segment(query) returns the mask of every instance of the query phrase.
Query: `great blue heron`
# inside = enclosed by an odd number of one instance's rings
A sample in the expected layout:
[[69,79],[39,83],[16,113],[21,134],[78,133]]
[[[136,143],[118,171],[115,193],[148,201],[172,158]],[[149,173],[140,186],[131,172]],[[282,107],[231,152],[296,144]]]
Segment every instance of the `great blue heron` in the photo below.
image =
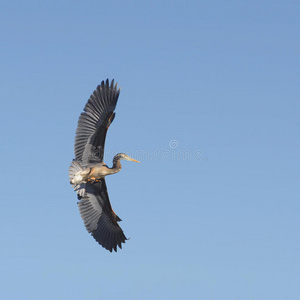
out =
[[84,108],[84,112],[80,115],[76,132],[75,143],[75,159],[73,160],[69,169],[69,177],[71,185],[77,193],[79,210],[86,228],[98,243],[111,252],[112,250],[117,251],[117,246],[122,249],[122,245],[127,239],[118,223],[121,219],[116,215],[111,206],[108,195],[105,180],[105,176],[119,172],[121,168],[120,160],[125,160],[138,162],[124,153],[120,153],[114,156],[112,169],[103,162],[105,140],[107,131],[115,116],[114,112],[120,92],[113,79],[109,85],[109,79],[101,83],[90,97]]

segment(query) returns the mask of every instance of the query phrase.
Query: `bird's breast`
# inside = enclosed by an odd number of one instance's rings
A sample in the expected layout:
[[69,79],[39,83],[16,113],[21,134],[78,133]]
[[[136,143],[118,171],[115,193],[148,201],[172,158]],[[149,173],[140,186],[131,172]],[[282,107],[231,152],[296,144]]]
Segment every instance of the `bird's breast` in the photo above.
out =
[[100,179],[106,176],[107,175],[111,174],[110,169],[106,166],[102,166],[100,167],[96,167],[92,168],[91,172],[90,172],[89,176],[92,177],[99,179]]

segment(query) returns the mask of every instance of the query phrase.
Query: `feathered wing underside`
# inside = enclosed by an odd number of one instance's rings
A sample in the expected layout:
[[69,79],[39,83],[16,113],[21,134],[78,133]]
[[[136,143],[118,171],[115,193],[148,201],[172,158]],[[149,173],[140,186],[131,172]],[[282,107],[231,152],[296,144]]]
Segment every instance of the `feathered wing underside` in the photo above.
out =
[[79,200],[78,204],[81,216],[88,231],[101,246],[112,252],[112,250],[117,251],[117,246],[122,249],[122,243],[125,243],[126,239],[127,239],[122,230],[118,224],[121,220],[113,211],[108,197],[105,179],[101,179],[99,183],[87,183],[84,196],[82,197],[78,195]]
[[105,140],[107,130],[115,116],[114,111],[116,107],[120,91],[117,87],[117,84],[114,85],[114,80],[112,80],[110,84],[108,78],[105,83],[103,80],[90,97],[84,109],[84,112],[80,115],[76,132],[75,143],[75,159],[84,162],[102,162],[103,159]]

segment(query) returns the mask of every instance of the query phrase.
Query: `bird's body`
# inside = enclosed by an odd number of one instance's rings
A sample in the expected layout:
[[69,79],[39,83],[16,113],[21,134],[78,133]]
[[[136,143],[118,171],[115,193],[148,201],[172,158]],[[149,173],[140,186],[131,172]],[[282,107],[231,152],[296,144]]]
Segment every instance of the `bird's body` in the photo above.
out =
[[71,181],[71,184],[78,184],[90,182],[96,182],[108,175],[114,174],[120,171],[121,167],[120,169],[109,168],[106,164],[102,163],[98,163],[100,164],[94,165],[95,166],[89,168],[89,167],[79,171],[76,173]]
[[76,172],[71,180],[71,184],[78,184],[90,182],[100,182],[98,181],[108,175],[111,175],[117,173],[121,170],[122,167],[120,161],[122,159],[127,159],[125,160],[139,162],[122,153],[115,155],[113,162],[113,165],[110,169],[105,163],[101,163],[91,164],[90,166]]
[[116,173],[120,171],[120,169],[109,168],[106,164],[99,164],[92,168],[89,175],[89,180],[92,181],[96,181],[101,179],[108,175],[111,175]]
[[69,171],[70,182],[77,194],[79,200],[78,204],[81,216],[87,229],[99,244],[110,251],[114,250],[117,251],[117,246],[122,247],[122,243],[125,243],[126,238],[118,223],[121,219],[113,212],[108,195],[105,180],[105,176],[117,173],[122,169],[120,160],[137,161],[122,152],[114,156],[113,165],[110,169],[103,161],[104,147],[107,130],[114,119],[115,115],[114,111],[116,106],[120,91],[112,80],[111,85],[107,79],[100,84],[91,96],[86,105],[83,112],[79,118],[75,141],[75,158],[72,162]]

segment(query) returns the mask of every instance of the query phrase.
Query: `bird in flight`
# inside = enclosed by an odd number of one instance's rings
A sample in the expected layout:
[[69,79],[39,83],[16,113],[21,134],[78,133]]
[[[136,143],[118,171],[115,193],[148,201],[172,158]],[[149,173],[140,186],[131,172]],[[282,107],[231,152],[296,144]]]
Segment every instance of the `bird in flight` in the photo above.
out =
[[79,210],[87,230],[101,246],[110,251],[117,251],[117,246],[122,249],[122,245],[127,239],[118,223],[121,220],[112,209],[109,198],[105,181],[106,176],[119,172],[122,168],[120,160],[124,160],[140,162],[123,153],[116,154],[113,159],[113,165],[110,169],[103,161],[105,140],[108,129],[115,117],[114,109],[115,110],[120,92],[120,90],[114,82],[107,79],[100,84],[89,98],[79,118],[75,140],[75,159],[73,160],[69,169],[69,175],[70,183],[77,193]]

